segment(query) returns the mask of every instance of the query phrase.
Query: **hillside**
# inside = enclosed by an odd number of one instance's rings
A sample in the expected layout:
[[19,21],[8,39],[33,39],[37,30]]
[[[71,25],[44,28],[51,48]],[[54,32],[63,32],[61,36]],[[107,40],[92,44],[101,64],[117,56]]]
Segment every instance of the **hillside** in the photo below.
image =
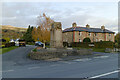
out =
[[0,28],[2,28],[2,38],[6,38],[13,39],[21,38],[25,32],[26,32],[27,28],[13,27],[15,26],[5,25],[0,25]]

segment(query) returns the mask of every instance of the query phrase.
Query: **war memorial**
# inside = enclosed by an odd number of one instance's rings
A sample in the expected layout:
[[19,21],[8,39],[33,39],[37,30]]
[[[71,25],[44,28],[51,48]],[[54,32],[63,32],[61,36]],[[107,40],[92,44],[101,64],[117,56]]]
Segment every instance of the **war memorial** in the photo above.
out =
[[50,48],[43,49],[43,48],[38,50],[35,52],[31,52],[30,55],[31,60],[32,59],[41,60],[45,60],[57,58],[60,58],[68,56],[76,56],[80,55],[78,56],[83,55],[91,55],[93,51],[90,49],[79,49],[79,50],[67,47],[68,48],[64,47],[63,46],[63,41],[62,37],[63,39],[62,34],[62,26],[61,22],[54,22],[51,26],[50,33],[50,37],[51,35],[50,40]]

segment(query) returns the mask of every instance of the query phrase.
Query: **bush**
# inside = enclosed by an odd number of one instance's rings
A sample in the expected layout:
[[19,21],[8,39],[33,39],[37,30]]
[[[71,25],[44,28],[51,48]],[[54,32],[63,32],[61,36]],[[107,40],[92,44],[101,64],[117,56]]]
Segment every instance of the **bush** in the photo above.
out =
[[36,48],[31,51],[36,52],[37,52],[37,49]]
[[[76,47],[85,48],[114,48],[114,42],[108,41],[103,41],[99,42],[93,42],[95,43],[86,42],[88,43],[84,42],[73,42],[71,43],[72,47]],[[89,44],[95,45],[93,46],[89,46]]]
[[84,38],[83,42],[91,42],[90,38]]
[[89,43],[77,42],[73,42],[71,43],[72,47],[80,47],[85,48],[89,48]]
[[35,45],[35,42],[27,42],[28,45]]
[[114,48],[114,42],[108,41],[102,41],[100,42],[94,42],[94,43],[95,46],[93,47],[98,48]]
[[13,42],[9,43],[7,43],[6,42],[5,47],[7,47],[15,46],[15,43]]

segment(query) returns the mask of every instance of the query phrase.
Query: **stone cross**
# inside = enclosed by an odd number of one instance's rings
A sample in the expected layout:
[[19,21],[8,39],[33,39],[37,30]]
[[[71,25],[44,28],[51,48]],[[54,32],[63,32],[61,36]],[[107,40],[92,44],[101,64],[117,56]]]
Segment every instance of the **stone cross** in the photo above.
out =
[[51,25],[50,34],[50,47],[53,48],[62,48],[63,46],[62,32],[61,22],[55,22]]

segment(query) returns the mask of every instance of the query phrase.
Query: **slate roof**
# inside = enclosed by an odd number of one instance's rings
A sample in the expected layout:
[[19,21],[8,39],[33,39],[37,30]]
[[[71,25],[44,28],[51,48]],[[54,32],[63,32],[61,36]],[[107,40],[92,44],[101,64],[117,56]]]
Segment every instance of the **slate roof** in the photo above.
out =
[[92,28],[80,27],[73,27],[65,29],[64,28],[63,32],[67,32],[78,31],[83,31],[90,32],[103,33],[116,33],[109,30],[105,29],[105,30],[100,29],[102,28]]

